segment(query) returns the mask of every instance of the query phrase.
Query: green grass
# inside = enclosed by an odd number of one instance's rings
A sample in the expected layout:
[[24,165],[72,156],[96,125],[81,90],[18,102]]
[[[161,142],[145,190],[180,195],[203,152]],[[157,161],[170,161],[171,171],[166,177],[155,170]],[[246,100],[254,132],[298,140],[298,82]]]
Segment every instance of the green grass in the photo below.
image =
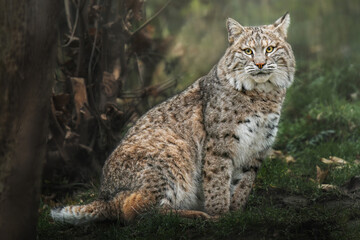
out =
[[[49,207],[55,204],[51,202],[42,203],[38,225],[38,239],[360,239],[360,212],[359,195],[350,196],[344,192],[341,186],[354,176],[360,175],[360,166],[356,160],[360,160],[360,101],[356,95],[360,93],[360,83],[359,66],[342,64],[344,67],[337,69],[327,66],[315,70],[300,64],[295,84],[288,92],[276,142],[274,148],[281,151],[284,156],[294,156],[295,162],[287,164],[283,156],[266,160],[260,171],[245,211],[229,213],[216,221],[182,219],[175,215],[160,215],[155,212],[148,213],[140,217],[133,223],[126,225],[120,222],[106,222],[74,227],[66,224],[54,223],[49,216]],[[81,192],[63,200],[62,204],[87,202],[94,198],[94,189]],[[338,190],[325,191],[320,189],[317,180],[316,166],[329,171],[322,183],[336,185]],[[341,168],[320,162],[320,158],[328,158],[333,155],[344,159],[349,163]]]

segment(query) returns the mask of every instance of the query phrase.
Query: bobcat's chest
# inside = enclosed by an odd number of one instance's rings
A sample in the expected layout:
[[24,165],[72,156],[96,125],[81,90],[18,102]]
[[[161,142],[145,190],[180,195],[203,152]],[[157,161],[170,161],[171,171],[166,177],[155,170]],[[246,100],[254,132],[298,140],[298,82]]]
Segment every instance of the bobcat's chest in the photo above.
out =
[[273,113],[265,114],[259,113],[247,118],[241,123],[236,126],[235,133],[238,137],[238,140],[235,144],[234,149],[234,167],[237,168],[241,167],[247,164],[255,158],[260,158],[265,157],[266,152],[270,148],[274,141],[277,131],[277,126],[279,121],[280,115],[277,113]]

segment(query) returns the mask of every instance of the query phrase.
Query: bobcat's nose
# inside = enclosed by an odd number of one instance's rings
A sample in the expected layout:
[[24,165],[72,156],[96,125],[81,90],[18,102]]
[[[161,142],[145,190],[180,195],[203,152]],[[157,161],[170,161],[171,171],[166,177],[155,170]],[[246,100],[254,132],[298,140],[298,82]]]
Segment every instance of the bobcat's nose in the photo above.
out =
[[256,66],[260,69],[264,68],[262,67],[267,63],[255,63]]

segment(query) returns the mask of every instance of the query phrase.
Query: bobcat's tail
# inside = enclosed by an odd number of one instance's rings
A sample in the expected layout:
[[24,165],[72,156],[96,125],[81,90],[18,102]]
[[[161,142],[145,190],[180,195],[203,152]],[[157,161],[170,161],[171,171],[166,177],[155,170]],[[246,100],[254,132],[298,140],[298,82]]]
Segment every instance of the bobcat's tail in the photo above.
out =
[[60,222],[64,222],[76,225],[82,224],[95,221],[99,221],[107,219],[121,219],[126,221],[130,221],[140,213],[146,210],[150,206],[154,204],[153,198],[143,191],[133,192],[134,193],[126,192],[122,192],[118,194],[112,199],[108,201],[101,200],[97,200],[85,205],[72,205],[60,208],[56,208],[51,210],[51,215],[54,220]]
[[103,220],[106,218],[104,214],[106,210],[106,205],[109,204],[104,201],[95,201],[86,205],[72,205],[64,207],[52,209],[51,212],[51,216],[55,221],[68,223],[76,225],[82,224],[90,222]]

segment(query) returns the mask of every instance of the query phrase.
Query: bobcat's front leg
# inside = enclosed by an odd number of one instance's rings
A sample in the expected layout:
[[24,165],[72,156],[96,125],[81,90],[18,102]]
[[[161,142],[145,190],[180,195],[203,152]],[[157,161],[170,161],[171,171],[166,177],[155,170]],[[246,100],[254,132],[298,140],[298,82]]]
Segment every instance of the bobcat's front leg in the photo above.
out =
[[231,200],[230,209],[234,211],[241,209],[243,209],[247,201],[248,197],[249,196],[255,180],[256,174],[256,170],[251,168],[251,169],[241,174],[241,178],[233,185],[233,192],[231,196]]
[[229,211],[230,205],[230,185],[232,169],[232,164],[231,159],[227,157],[227,155],[214,149],[213,145],[210,140],[207,144],[205,156],[203,164],[203,188],[205,204],[204,203],[205,210],[208,214],[213,215],[217,215],[225,213]]

